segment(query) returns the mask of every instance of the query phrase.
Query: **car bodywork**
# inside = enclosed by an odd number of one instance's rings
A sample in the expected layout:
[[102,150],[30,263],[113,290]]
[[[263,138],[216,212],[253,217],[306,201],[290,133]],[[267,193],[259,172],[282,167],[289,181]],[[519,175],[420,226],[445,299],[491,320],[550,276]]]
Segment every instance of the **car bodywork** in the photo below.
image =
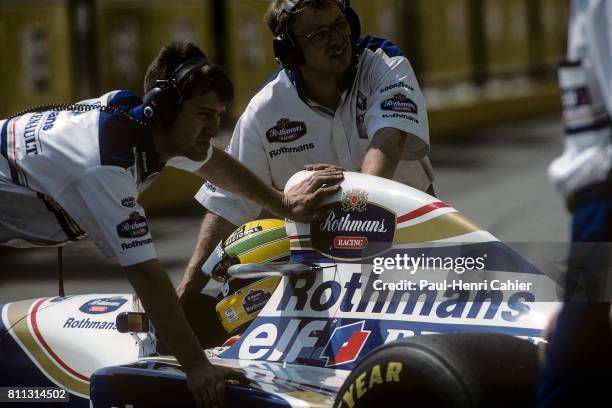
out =
[[[547,319],[558,307],[558,303],[536,302],[536,298],[557,290],[556,285],[545,275],[506,245],[465,217],[450,205],[424,193],[390,180],[354,173],[346,173],[341,192],[324,200],[325,218],[309,224],[287,223],[292,263],[312,266],[317,272],[297,273],[283,272],[281,282],[265,306],[233,346],[207,351],[212,362],[242,371],[252,381],[247,384],[232,381],[228,385],[229,402],[233,406],[332,406],[336,394],[349,373],[363,357],[380,345],[405,337],[432,333],[477,332],[504,333],[539,342]],[[94,406],[179,406],[193,403],[182,372],[174,358],[154,355],[154,334],[119,334],[113,324],[118,313],[136,309],[131,295],[82,295],[17,302],[1,306],[0,385],[61,386],[71,392],[70,406],[88,406],[90,397]],[[483,267],[460,271],[441,268],[392,269],[374,273],[374,259],[383,257],[402,260],[405,255],[413,259],[482,258]],[[389,283],[414,282],[413,289],[375,289],[375,280]],[[517,283],[517,287],[496,289],[476,285],[485,281]],[[289,180],[287,188],[309,175],[302,171]],[[452,286],[455,281],[475,286]],[[531,282],[527,290],[520,282]],[[422,280],[432,286],[418,286]]]

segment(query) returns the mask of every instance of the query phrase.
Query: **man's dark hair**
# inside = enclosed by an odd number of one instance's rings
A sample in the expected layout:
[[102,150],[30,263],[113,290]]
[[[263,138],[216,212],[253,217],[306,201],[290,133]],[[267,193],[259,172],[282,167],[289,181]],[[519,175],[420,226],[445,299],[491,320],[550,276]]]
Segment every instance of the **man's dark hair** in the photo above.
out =
[[[187,60],[196,57],[206,57],[204,53],[193,43],[186,41],[175,41],[169,43],[163,47],[148,68],[144,80],[144,92],[146,93],[154,87],[157,80],[169,80],[178,66]],[[196,91],[200,93],[204,93],[213,90],[221,102],[226,104],[232,101],[234,96],[233,84],[224,70],[218,65],[211,64],[200,70],[196,71],[183,81],[181,92],[184,98],[188,98],[194,95]]]
[[342,6],[342,2],[338,0],[301,0],[296,3],[292,14],[284,13],[283,10],[288,1],[286,0],[273,0],[266,14],[265,19],[268,26],[274,35],[277,36],[288,31],[288,27],[292,22],[295,15],[305,8],[320,9],[325,9],[334,5]]

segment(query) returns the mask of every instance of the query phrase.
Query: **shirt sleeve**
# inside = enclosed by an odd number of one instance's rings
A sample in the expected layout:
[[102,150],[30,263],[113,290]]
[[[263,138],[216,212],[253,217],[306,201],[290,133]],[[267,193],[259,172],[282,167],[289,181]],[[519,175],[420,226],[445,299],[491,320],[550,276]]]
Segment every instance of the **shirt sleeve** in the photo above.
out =
[[[258,132],[259,127],[254,114],[248,107],[237,123],[229,145],[227,149],[228,153],[239,161],[267,184],[271,186],[272,182],[270,169],[265,150]],[[256,203],[225,190],[206,181],[195,197],[204,207],[235,225],[239,226],[246,222],[254,219],[260,214],[262,207]],[[229,173],[226,177],[233,177]]]
[[389,57],[380,49],[374,54],[370,68],[371,74],[371,94],[367,101],[367,109],[365,117],[365,123],[367,130],[368,138],[372,140],[377,131],[384,128],[395,128],[418,137],[423,143],[417,146],[417,150],[411,152],[408,145],[404,154],[404,158],[417,155],[421,157],[424,149],[426,154],[429,150],[429,134],[427,110],[425,99],[421,91],[413,70],[408,60],[402,56]]
[[122,266],[129,266],[156,258],[156,253],[144,210],[137,202],[137,187],[135,181],[124,169],[117,167],[99,167],[89,171],[57,199],[59,203],[107,256],[114,256]]
[[213,151],[213,146],[211,142],[206,157],[203,161],[194,161],[186,157],[180,156],[174,157],[167,162],[166,165],[189,172],[195,173],[198,170],[212,157]]
[[600,85],[599,89],[605,102],[609,114],[612,113],[612,46],[610,30],[612,29],[612,5],[606,1],[600,0],[592,2],[587,14],[586,31],[587,39],[590,49],[590,54],[597,80]]

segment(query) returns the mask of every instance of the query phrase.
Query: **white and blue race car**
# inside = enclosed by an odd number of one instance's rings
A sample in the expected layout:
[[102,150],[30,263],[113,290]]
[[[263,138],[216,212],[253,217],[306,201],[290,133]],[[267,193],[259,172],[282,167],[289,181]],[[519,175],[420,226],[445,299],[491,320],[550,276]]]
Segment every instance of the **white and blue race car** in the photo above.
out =
[[[287,223],[283,228],[255,221],[239,229],[217,248],[203,269],[226,280],[216,288],[225,295],[216,311],[227,329],[240,334],[222,347],[206,350],[211,362],[241,371],[249,381],[227,380],[227,397],[230,407],[300,407],[431,406],[465,407],[482,406],[528,406],[534,402],[538,368],[536,345],[548,320],[560,304],[536,300],[553,298],[558,285],[519,255],[445,202],[394,181],[356,173],[346,173],[341,192],[323,200],[324,218],[310,224]],[[173,357],[157,355],[155,333],[140,324],[133,326],[133,319],[141,316],[137,301],[129,294],[94,294],[29,300],[0,305],[0,386],[60,387],[70,393],[66,407],[157,407],[195,406],[179,364]],[[268,257],[266,262],[248,262],[255,249],[286,242],[290,260]],[[246,284],[229,296],[227,281],[275,279],[274,285]],[[309,174],[301,171],[289,181],[287,188]],[[243,251],[228,263],[233,251]]]

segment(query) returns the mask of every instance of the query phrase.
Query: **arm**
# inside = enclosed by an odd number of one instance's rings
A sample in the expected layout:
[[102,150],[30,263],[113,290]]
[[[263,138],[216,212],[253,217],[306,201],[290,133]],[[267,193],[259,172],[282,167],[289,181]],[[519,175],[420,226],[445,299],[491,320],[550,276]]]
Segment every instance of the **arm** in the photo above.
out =
[[203,264],[219,242],[230,234],[237,226],[212,212],[208,212],[204,217],[194,252],[177,289],[177,293],[181,300],[192,294],[199,293],[207,282],[206,276],[200,271]]
[[237,194],[254,202],[263,206],[270,211],[280,215],[285,215],[285,209],[283,206],[283,197],[281,193],[265,183],[251,171],[232,156],[220,149],[215,148],[212,156],[197,172],[201,177],[224,189]]
[[401,181],[414,187],[424,190],[430,186],[433,176],[427,156],[429,149],[428,119],[426,103],[411,66],[405,57],[388,57],[378,54],[371,57],[371,88],[367,101],[367,109],[365,115],[365,123],[370,145],[362,164],[362,172],[396,179],[400,176]]
[[240,195],[263,206],[270,211],[280,216],[300,221],[309,222],[314,216],[309,212],[322,196],[332,194],[339,190],[340,186],[334,185],[343,179],[342,171],[335,168],[330,168],[313,174],[312,179],[307,179],[297,184],[286,194],[281,193],[265,183],[246,167],[230,155],[219,149],[215,148],[212,157],[196,172],[202,177],[227,190]]
[[406,138],[415,136],[405,134],[400,130],[392,128],[383,128],[376,133],[368,149],[363,161],[361,170],[363,173],[391,179],[394,174],[401,157],[402,151],[406,142]]
[[171,281],[163,270],[158,260],[154,259],[133,265],[124,267],[129,280],[141,301],[148,315],[154,324],[159,337],[170,347],[185,370],[188,371],[198,364],[204,364],[208,362],[195,337],[187,324],[183,314],[180,309]]
[[593,67],[598,81],[602,97],[607,107],[608,112],[612,114],[612,44],[610,38],[609,31],[612,26],[612,5],[605,1],[592,2],[589,6],[586,28],[587,32],[587,39],[590,48],[589,53],[593,63]]
[[229,371],[220,367],[215,367],[209,362],[200,346],[197,339],[189,327],[180,307],[171,282],[167,275],[163,270],[157,259],[151,260],[124,267],[130,281],[141,301],[159,336],[170,348],[177,358],[186,374],[188,386],[192,391],[198,405],[209,407],[211,403],[220,406],[224,406],[225,392],[225,379]]
[[[283,194],[265,183],[248,169],[230,155],[216,148],[211,159],[197,171],[199,175],[206,178],[214,184],[232,192],[240,194],[281,216],[295,219],[310,220],[305,216],[322,195],[334,193],[340,186],[322,187],[326,183],[335,183],[342,179],[342,169],[332,168],[319,172],[310,180],[303,181],[290,190],[287,194]],[[201,267],[220,240],[228,236],[237,226],[231,222],[210,211],[204,217],[194,252],[178,287],[176,292],[182,301],[186,301],[190,295],[200,292],[208,280],[201,271]]]
[[154,247],[144,211],[138,203],[134,202],[130,205],[121,205],[122,199],[128,197],[137,198],[136,184],[131,176],[123,169],[116,167],[105,167],[101,166],[85,173],[79,181],[66,189],[63,195],[58,196],[58,202],[90,236],[104,252],[115,256],[126,272],[130,281],[161,337],[169,346],[181,364],[187,376],[187,382],[199,407],[223,404],[225,388],[225,378],[230,371],[210,365],[193,333],[189,328],[179,306],[172,284],[156,259]]

